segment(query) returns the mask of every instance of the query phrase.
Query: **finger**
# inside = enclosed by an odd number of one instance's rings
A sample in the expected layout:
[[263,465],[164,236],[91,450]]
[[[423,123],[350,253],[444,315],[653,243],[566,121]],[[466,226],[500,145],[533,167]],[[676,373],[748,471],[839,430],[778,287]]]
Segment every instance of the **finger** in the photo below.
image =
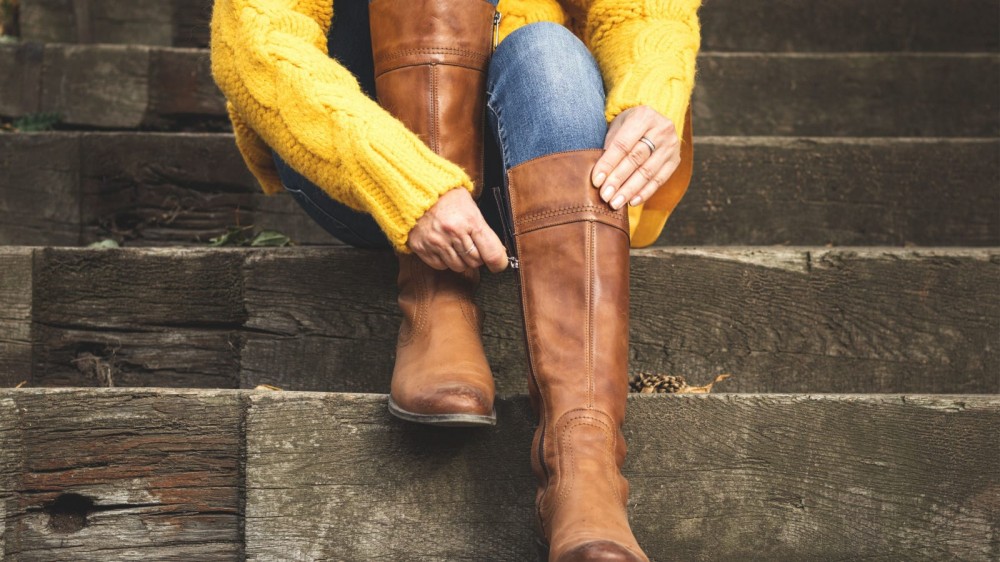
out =
[[448,268],[456,272],[462,272],[469,268],[468,267],[451,246],[446,245],[438,248],[436,254],[445,264]]
[[[615,131],[609,131],[605,141],[605,151],[594,166],[593,174],[594,184],[604,193],[609,185],[616,190],[628,175],[616,176],[614,171],[628,156],[634,149],[639,140],[648,130],[648,123],[637,120],[627,120]],[[649,154],[639,153],[643,160]],[[645,152],[648,153],[648,147],[645,147]]]
[[461,237],[460,242],[453,246],[456,252],[468,268],[479,268],[482,264],[477,248],[469,234],[466,234]]
[[650,199],[657,190],[667,183],[667,182],[679,166],[680,162],[679,155],[677,157],[670,159],[653,180],[649,182],[640,190],[638,194],[632,196],[629,205],[636,206]]
[[508,264],[507,252],[499,238],[493,230],[484,221],[470,233],[479,255],[484,263],[491,272],[496,273],[502,271],[507,268]]
[[651,149],[645,143],[639,142],[637,138],[634,144],[626,155],[609,174],[607,183],[601,190],[601,196],[603,200],[610,203],[615,201],[617,195],[626,182],[653,156]]
[[[668,150],[661,150],[652,153],[642,164],[632,171],[630,175],[608,200],[613,209],[617,210],[629,202],[645,186],[656,179],[663,167],[667,164],[672,152]],[[644,147],[644,151],[648,153],[650,148],[640,141],[639,146]]]

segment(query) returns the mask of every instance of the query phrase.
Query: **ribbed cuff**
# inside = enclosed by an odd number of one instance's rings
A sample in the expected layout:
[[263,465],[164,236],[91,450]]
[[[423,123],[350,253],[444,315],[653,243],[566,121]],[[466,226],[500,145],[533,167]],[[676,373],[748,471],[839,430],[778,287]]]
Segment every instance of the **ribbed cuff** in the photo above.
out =
[[407,129],[395,117],[380,123],[371,123],[371,130],[378,131],[378,135],[359,140],[357,147],[360,152],[354,162],[358,169],[353,176],[360,178],[358,197],[363,199],[366,206],[396,250],[401,253],[411,253],[406,244],[410,231],[422,215],[437,202],[441,195],[460,186],[473,193],[475,185],[462,168],[432,151],[419,137]]

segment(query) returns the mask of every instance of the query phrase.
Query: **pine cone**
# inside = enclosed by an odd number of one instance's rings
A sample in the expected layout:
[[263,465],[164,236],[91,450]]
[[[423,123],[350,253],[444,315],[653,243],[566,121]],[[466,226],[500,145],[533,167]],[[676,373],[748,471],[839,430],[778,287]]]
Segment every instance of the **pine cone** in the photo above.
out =
[[719,374],[714,381],[704,386],[690,386],[683,376],[675,375],[640,373],[630,379],[630,391],[643,394],[658,393],[709,393],[714,384],[731,376],[727,374]]

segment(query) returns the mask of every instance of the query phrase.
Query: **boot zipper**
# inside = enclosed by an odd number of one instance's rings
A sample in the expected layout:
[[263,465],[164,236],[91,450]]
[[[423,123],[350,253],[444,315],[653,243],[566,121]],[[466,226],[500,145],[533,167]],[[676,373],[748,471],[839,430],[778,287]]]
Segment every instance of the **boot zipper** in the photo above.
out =
[[504,196],[502,187],[495,185],[492,189],[497,202],[506,246],[509,254],[508,258],[511,269],[519,269],[519,263],[516,254],[516,248],[513,231],[511,227],[513,221],[512,214],[508,201]]
[[493,18],[492,37],[492,49],[494,52],[499,42],[499,26],[502,16],[501,12],[495,11]]

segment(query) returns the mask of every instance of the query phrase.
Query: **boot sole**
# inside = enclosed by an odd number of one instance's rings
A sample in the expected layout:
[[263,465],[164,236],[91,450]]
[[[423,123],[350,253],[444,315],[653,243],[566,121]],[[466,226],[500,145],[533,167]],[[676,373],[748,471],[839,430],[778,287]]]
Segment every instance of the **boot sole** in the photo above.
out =
[[390,396],[388,403],[389,412],[396,417],[406,421],[437,426],[464,427],[496,426],[496,414],[495,409],[488,415],[466,414],[421,414],[407,411],[398,407]]

